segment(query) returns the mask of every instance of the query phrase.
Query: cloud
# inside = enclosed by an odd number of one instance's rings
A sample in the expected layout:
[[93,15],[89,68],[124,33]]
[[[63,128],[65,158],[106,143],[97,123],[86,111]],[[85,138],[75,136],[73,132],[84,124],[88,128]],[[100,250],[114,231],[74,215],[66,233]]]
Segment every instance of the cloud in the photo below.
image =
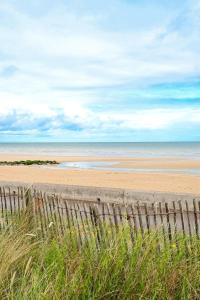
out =
[[[137,29],[138,25],[133,20],[138,19],[137,10],[146,14],[147,1],[144,6],[122,4],[119,0],[115,10],[117,18],[123,13],[129,20],[129,29],[115,31],[111,24],[114,14],[109,5],[110,10],[103,10],[106,21],[100,24],[97,11],[93,14],[86,10],[85,14],[75,9],[72,4],[69,9],[62,3],[58,8],[48,12],[39,19],[29,15],[19,8],[3,5],[3,12],[12,19],[11,26],[2,24],[0,34],[2,47],[1,51],[16,62],[22,64],[26,76],[36,73],[50,85],[55,80],[65,83],[67,87],[76,86],[81,87],[97,85],[102,86],[140,82],[148,80],[154,81],[173,80],[180,76],[182,78],[198,74],[200,67],[197,59],[199,47],[196,43],[199,31],[196,23],[190,25],[190,36],[185,36],[184,28],[171,30],[170,24],[176,20],[178,15],[183,13],[178,10],[174,12],[166,10],[158,5],[158,11],[156,15],[163,16],[162,23],[159,17],[155,17],[156,21],[144,14],[142,29]],[[124,21],[118,19],[118,24],[122,25]],[[147,29],[144,23],[151,24]],[[132,21],[129,17],[132,12]],[[154,15],[152,8],[150,12]],[[94,20],[97,14],[97,21]],[[30,70],[26,70],[28,65]]]
[[181,108],[183,109],[148,109],[118,112],[111,111],[107,112],[94,112],[91,110],[75,106],[72,108],[65,107],[65,109],[49,109],[45,111],[44,107],[42,105],[37,105],[37,110],[44,112],[38,114],[36,110],[30,107],[18,113],[16,109],[12,111],[10,109],[0,113],[0,133],[7,132],[19,134],[30,132],[35,132],[35,134],[39,134],[41,132],[47,135],[53,135],[55,132],[60,135],[67,132],[75,133],[80,132],[98,135],[99,131],[106,135],[107,132],[112,132],[116,136],[119,130],[124,131],[134,132],[142,130],[150,131],[163,130],[179,126],[185,126],[186,121],[188,126],[200,126],[200,105],[198,109]]
[[68,1],[60,0],[55,3],[49,0],[41,1],[31,1],[26,3],[13,1],[0,3],[1,24],[0,29],[0,133],[20,134],[28,132],[33,135],[38,136],[44,135],[53,136],[64,132],[68,134],[76,132],[77,138],[84,138],[90,136],[94,139],[98,139],[101,130],[103,139],[110,136],[112,130],[115,137],[120,130],[122,135],[131,137],[133,131],[146,131],[146,138],[153,131],[169,130],[178,126],[184,128],[185,119],[189,122],[190,126],[199,126],[199,106],[200,100],[198,80],[200,73],[200,48],[199,37],[200,31],[199,8],[199,1],[139,1],[89,1]]
[[3,77],[8,78],[14,76],[18,70],[18,68],[13,65],[9,65],[4,68],[3,69],[0,74],[0,77]]

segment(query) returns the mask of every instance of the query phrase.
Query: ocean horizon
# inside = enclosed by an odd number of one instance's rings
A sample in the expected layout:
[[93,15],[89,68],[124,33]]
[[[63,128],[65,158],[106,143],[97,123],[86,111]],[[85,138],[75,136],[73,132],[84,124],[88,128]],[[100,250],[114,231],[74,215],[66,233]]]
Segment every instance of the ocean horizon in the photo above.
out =
[[40,143],[28,142],[26,143],[0,143],[0,154],[27,155],[36,155],[34,154],[45,156],[45,155],[54,156],[95,156],[110,157],[114,156],[119,157],[182,157],[194,159],[200,159],[200,142],[54,142]]

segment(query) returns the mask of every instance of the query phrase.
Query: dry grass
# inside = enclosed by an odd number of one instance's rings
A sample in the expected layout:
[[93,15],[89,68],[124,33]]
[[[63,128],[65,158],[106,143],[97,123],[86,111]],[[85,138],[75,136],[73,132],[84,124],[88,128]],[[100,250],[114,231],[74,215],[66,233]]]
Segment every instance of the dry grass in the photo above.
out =
[[13,232],[0,233],[0,299],[121,299],[200,299],[200,241],[194,237],[191,244],[186,248],[185,244],[190,242],[178,236],[179,249],[174,242],[162,246],[158,248],[157,240],[162,240],[161,233],[147,233],[143,239],[139,234],[132,248],[130,245],[129,236],[125,229],[119,231],[115,239],[103,242],[96,248],[95,236],[91,237],[90,242],[77,248],[77,236],[71,232],[62,237],[51,236],[44,239],[35,232],[30,232],[26,224],[19,224]]

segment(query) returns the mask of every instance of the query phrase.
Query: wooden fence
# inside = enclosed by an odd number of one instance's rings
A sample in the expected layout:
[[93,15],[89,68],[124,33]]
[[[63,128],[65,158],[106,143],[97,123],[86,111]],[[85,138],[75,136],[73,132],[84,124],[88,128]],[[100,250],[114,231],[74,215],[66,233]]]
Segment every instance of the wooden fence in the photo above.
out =
[[177,233],[189,236],[195,236],[200,237],[200,201],[194,200],[190,203],[187,201],[160,202],[146,203],[134,202],[130,204],[106,203],[98,201],[87,201],[68,199],[55,195],[51,195],[30,189],[28,190],[20,187],[15,190],[8,188],[0,187],[0,229],[3,230],[12,227],[17,217],[22,219],[27,214],[33,227],[38,230],[43,234],[53,230],[59,234],[64,234],[66,230],[76,231],[77,237],[80,243],[89,238],[91,234],[95,235],[98,243],[104,235],[104,228],[109,225],[111,237],[115,235],[121,227],[126,226],[129,230],[130,240],[134,241],[135,236],[139,233],[143,235],[147,232],[155,230],[159,230],[163,232],[165,237],[168,241],[172,240],[173,236]]

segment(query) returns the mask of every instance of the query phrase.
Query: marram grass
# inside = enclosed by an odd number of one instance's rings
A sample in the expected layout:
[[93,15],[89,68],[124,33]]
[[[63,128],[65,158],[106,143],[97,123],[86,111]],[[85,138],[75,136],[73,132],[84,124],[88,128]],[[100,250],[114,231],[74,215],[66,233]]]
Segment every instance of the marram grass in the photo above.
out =
[[77,236],[75,231],[67,232],[64,237],[54,236],[43,238],[34,232],[29,232],[27,225],[20,225],[11,232],[0,233],[0,299],[89,299],[190,299],[200,299],[200,241],[194,237],[190,241],[180,236],[170,243],[158,245],[158,240],[163,242],[162,233],[154,232],[141,237],[139,234],[135,239],[134,246],[132,246],[127,228],[120,229],[114,240],[109,237],[109,241],[103,241],[96,246],[95,235],[91,235],[90,239],[81,246],[77,247]]

